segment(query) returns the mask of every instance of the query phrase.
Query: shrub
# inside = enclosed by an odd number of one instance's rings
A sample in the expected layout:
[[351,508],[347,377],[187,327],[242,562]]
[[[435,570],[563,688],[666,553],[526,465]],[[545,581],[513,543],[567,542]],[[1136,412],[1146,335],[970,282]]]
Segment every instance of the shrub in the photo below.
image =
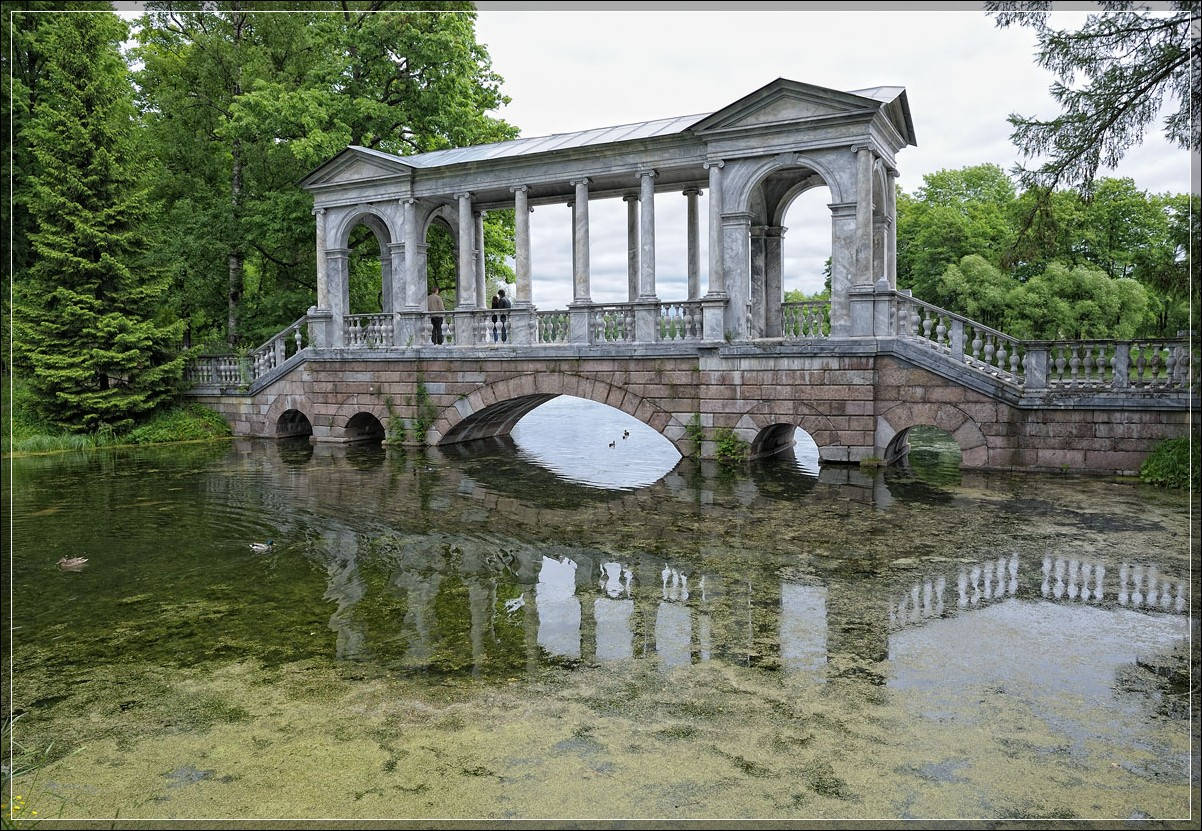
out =
[[1141,480],[1147,483],[1163,487],[1184,489],[1190,487],[1191,477],[1195,487],[1199,483],[1202,467],[1202,443],[1194,442],[1191,453],[1189,438],[1167,439],[1159,443],[1141,466],[1139,475]]

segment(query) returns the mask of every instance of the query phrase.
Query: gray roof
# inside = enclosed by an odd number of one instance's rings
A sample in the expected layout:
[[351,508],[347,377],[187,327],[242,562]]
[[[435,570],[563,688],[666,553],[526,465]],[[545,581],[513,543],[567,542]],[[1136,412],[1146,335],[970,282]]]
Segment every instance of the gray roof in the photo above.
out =
[[429,168],[447,165],[524,155],[574,147],[582,147],[679,133],[709,113],[698,114],[606,127],[457,148],[451,148],[413,155],[399,156],[359,147],[355,149],[395,162],[400,161],[415,168]]

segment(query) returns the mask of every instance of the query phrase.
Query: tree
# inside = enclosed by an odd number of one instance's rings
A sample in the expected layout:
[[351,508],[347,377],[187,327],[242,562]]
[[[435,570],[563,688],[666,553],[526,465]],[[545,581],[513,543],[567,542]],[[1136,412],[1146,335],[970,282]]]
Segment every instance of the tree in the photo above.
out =
[[1014,238],[1010,216],[1016,196],[1013,184],[998,165],[986,164],[955,170],[943,170],[923,176],[923,186],[912,196],[899,194],[897,205],[898,286],[912,289],[917,296],[938,303],[945,299],[939,290],[939,279],[947,266],[958,263],[967,255],[978,254],[996,265]]
[[1052,262],[1045,272],[1016,287],[1007,298],[1009,308],[1004,331],[1021,338],[1052,339],[1129,339],[1134,337],[1143,321],[1147,305],[1147,290],[1138,282],[1129,278],[1110,279],[1104,271],[1088,265],[1078,265],[1071,268],[1059,262]]
[[138,177],[141,169],[134,139],[135,117],[130,79],[119,49],[128,27],[112,13],[47,15],[36,31],[44,66],[37,99],[20,139],[32,150],[33,166],[26,195],[31,222],[32,259],[24,279],[15,286],[14,340],[29,368],[29,384],[37,396],[37,408],[48,421],[73,430],[92,430],[104,424],[120,430],[174,395],[182,370],[178,323],[155,319],[165,286],[141,268],[145,241],[141,228],[146,216],[146,197]]
[[[475,41],[473,6],[465,3],[445,4],[432,11],[423,4],[345,2],[322,10],[306,3],[153,3],[139,33],[142,103],[163,163],[158,193],[166,216],[184,220],[162,236],[164,261],[179,263],[180,296],[195,305],[186,312],[198,327],[221,331],[231,346],[265,338],[314,303],[314,231],[310,197],[295,185],[302,176],[351,143],[395,153],[412,153],[513,138],[516,129],[486,114],[507,102],[484,47]],[[356,303],[375,304],[379,295],[375,239],[354,239]],[[492,242],[504,218],[489,216],[485,230]],[[495,250],[489,253],[490,274],[504,276]]]
[[1165,138],[1186,149],[1196,151],[1201,147],[1199,114],[1202,109],[1202,40],[1199,35],[1199,6],[1196,0],[1174,0],[1169,15],[1136,8],[1132,2],[1107,2],[1107,12],[1089,15],[1084,25],[1074,32],[1048,26],[1049,2],[986,2],[999,27],[1018,25],[1033,28],[1038,38],[1037,64],[1053,72],[1057,79],[1049,90],[1062,108],[1061,114],[1048,120],[1012,114],[1009,119],[1014,128],[1011,138],[1026,158],[1048,157],[1037,169],[1015,168],[1022,188],[1049,192],[1061,186],[1076,186],[1087,197],[1099,166],[1115,167],[1129,148],[1138,144],[1167,99],[1172,108],[1164,123]]

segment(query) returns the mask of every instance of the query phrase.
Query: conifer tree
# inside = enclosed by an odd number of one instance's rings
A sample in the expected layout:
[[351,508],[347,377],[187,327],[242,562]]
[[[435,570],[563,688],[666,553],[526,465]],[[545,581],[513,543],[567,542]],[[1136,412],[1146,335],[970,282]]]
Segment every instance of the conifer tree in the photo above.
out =
[[107,424],[118,431],[174,395],[184,363],[178,344],[182,324],[156,318],[166,286],[142,268],[147,203],[134,144],[135,116],[130,79],[118,46],[127,36],[127,25],[112,12],[54,14],[37,28],[46,62],[39,98],[18,140],[34,154],[35,168],[28,182],[27,204],[32,224],[33,259],[22,282],[15,287],[14,337],[43,418],[71,430],[93,430]]

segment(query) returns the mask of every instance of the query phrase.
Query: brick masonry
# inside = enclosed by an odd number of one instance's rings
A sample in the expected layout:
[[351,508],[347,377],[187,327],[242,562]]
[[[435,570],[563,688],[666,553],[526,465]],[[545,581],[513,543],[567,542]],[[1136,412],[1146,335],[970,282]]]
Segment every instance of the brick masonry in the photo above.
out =
[[[356,437],[347,423],[363,411],[376,417],[390,436],[402,425],[410,442],[417,442],[416,428],[426,422],[425,443],[437,444],[506,433],[522,415],[557,394],[573,395],[619,408],[663,434],[684,456],[695,452],[686,428],[697,413],[705,438],[701,456],[713,458],[715,430],[728,427],[756,450],[774,425],[796,424],[812,436],[825,462],[853,462],[886,455],[910,427],[929,424],[949,432],[962,447],[964,468],[1134,472],[1158,440],[1188,434],[1189,414],[1181,409],[1020,408],[957,384],[895,356],[766,355],[736,356],[696,354],[662,357],[403,360],[314,360],[303,362],[253,395],[199,395],[195,398],[224,414],[237,436],[278,436],[290,422],[287,411],[298,410],[310,421],[314,441],[347,441]],[[418,403],[419,378],[429,399],[424,414]]]

